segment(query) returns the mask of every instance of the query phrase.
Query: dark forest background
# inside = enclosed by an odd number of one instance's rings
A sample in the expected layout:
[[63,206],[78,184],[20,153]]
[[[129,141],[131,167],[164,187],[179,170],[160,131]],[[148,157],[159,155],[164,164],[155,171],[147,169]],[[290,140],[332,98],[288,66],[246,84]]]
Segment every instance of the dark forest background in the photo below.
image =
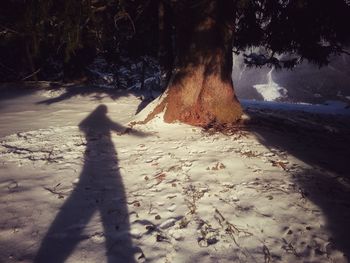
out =
[[[65,0],[11,0],[0,3],[0,82],[29,80],[74,81],[106,82],[120,88],[148,84],[161,87],[161,79],[164,74],[161,70],[171,71],[176,54],[176,27],[177,19],[184,10],[204,11],[210,1],[188,0]],[[250,66],[272,65],[291,69],[305,60],[321,66],[328,64],[330,55],[348,53],[344,47],[349,45],[350,28],[349,3],[344,0],[329,1],[301,0],[266,1],[262,0],[227,0],[227,11],[233,19],[227,25],[234,31],[232,46],[235,53],[246,52],[247,48],[256,48],[245,54],[245,63]],[[102,68],[110,74],[101,75],[97,68]],[[131,79],[139,79],[138,84]]]
[[102,58],[109,64],[121,64],[126,57],[131,59],[149,56],[157,57],[157,31],[158,18],[156,1],[137,1],[95,0],[81,0],[75,1],[57,0],[34,1],[6,1],[1,4],[0,19],[0,81],[31,80],[62,80],[69,81],[83,79],[92,74],[87,68],[97,57]]

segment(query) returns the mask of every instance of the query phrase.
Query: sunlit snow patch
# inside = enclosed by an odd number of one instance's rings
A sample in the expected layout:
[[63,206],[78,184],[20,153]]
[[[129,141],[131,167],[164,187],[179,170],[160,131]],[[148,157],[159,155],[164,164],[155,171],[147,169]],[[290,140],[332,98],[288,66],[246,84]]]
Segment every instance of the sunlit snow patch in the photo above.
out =
[[252,86],[261,94],[265,101],[274,101],[278,99],[283,98],[287,96],[287,91],[285,88],[281,87],[276,83],[273,81],[272,76],[272,71],[275,69],[273,68],[267,73],[268,83],[266,84],[259,84]]

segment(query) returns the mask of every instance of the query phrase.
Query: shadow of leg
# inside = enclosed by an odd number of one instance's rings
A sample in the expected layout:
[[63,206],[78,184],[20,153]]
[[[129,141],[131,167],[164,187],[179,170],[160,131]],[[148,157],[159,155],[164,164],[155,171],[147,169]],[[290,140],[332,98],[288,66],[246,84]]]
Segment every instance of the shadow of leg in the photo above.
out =
[[45,237],[42,241],[41,246],[34,260],[35,263],[45,263],[49,262],[54,263],[65,262],[65,261],[73,251],[77,244],[83,240],[89,238],[81,235],[83,229],[90,219],[96,209],[95,205],[85,201],[90,199],[88,192],[84,193],[83,185],[79,185],[74,191],[65,203],[51,225]]

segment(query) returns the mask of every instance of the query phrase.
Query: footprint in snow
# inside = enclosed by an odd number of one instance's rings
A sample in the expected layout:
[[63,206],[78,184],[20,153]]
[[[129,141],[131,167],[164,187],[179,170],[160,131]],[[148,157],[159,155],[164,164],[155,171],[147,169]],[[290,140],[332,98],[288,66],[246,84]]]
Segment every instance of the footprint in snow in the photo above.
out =
[[173,212],[176,210],[177,206],[174,204],[173,204],[167,208],[168,211]]

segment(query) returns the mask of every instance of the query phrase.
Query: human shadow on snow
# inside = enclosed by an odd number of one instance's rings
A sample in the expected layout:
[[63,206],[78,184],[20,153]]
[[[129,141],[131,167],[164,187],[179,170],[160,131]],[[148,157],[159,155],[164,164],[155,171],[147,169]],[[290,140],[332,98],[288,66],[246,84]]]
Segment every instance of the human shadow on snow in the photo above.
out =
[[[302,194],[302,198],[307,198],[320,208],[320,212],[326,217],[326,223],[325,227],[331,232],[330,240],[326,240],[333,247],[344,253],[345,257],[350,261],[350,230],[349,226],[350,218],[350,166],[349,161],[350,151],[349,147],[350,143],[350,118],[345,116],[341,117],[326,116],[318,117],[316,115],[304,113],[297,117],[297,121],[289,118],[284,114],[276,115],[268,111],[263,113],[247,112],[251,119],[248,129],[256,135],[259,141],[267,147],[282,150],[295,157],[305,163],[310,167],[306,169],[289,171],[292,175],[294,181]],[[326,257],[326,248],[314,252],[323,253]],[[318,228],[321,226],[312,226],[312,228]]]
[[[126,128],[110,120],[107,116],[107,107],[104,105],[100,105],[86,118],[79,125],[80,130],[85,134],[86,140],[86,147],[84,159],[84,165],[79,180],[71,194],[62,206],[43,239],[34,261],[35,263],[48,262],[55,263],[65,262],[72,253],[77,245],[82,241],[90,238],[91,234],[85,234],[84,230],[96,212],[98,212],[103,226],[103,232],[94,233],[92,238],[87,242],[93,242],[94,238],[105,243],[105,250],[107,262],[134,262],[134,256],[135,250],[133,247],[129,232],[130,228],[126,196],[121,175],[118,169],[118,161],[117,154],[110,136],[112,132],[123,133]],[[136,136],[145,136],[144,133],[131,130],[130,134]]]

